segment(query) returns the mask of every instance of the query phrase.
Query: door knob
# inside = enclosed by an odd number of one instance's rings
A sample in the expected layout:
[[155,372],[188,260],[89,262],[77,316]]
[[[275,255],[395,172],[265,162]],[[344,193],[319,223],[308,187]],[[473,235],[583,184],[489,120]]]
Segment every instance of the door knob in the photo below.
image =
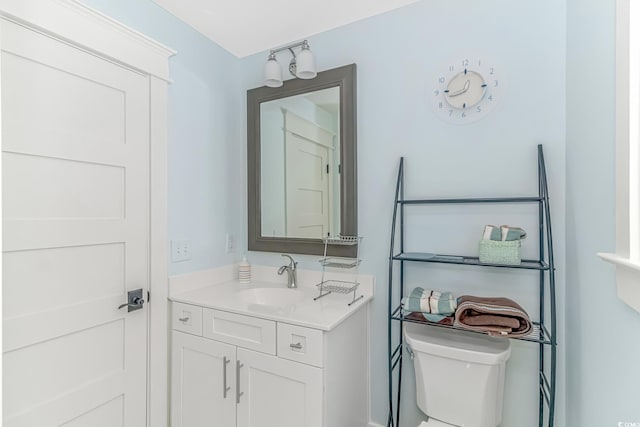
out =
[[143,308],[145,301],[142,297],[142,289],[137,289],[128,292],[128,302],[120,305],[117,309],[121,309],[128,306],[128,312],[134,311]]
[[132,309],[141,308],[144,303],[144,299],[138,298],[137,297],[130,303],[126,303],[122,304],[117,308],[120,309],[124,307],[127,307],[132,308],[128,311],[132,311]]

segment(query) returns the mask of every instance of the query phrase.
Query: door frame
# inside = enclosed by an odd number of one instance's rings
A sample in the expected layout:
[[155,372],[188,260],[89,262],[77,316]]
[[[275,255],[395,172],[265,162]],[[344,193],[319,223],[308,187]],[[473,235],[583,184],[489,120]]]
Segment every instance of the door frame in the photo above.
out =
[[57,39],[97,56],[148,76],[150,101],[149,146],[149,286],[151,301],[148,306],[147,355],[147,426],[167,427],[168,418],[168,393],[169,327],[167,221],[167,148],[168,141],[167,124],[167,87],[170,82],[168,59],[177,52],[75,0],[0,0],[0,16],[15,23]]

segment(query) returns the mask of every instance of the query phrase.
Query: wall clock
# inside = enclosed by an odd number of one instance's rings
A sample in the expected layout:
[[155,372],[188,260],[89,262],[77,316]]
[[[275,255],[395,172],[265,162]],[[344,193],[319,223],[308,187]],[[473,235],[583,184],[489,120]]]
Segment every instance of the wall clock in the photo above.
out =
[[450,61],[439,74],[434,77],[432,92],[434,110],[437,116],[450,123],[459,124],[472,123],[482,118],[495,108],[502,84],[494,65],[480,58],[462,58],[457,60]]

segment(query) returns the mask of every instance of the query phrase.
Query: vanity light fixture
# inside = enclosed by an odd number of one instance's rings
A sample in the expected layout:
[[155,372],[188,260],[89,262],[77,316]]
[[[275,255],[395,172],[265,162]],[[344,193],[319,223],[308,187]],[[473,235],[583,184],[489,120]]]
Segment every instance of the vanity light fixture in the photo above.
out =
[[[269,87],[279,87],[283,85],[282,70],[277,61],[276,53],[286,50],[289,50],[293,56],[289,65],[289,71],[292,76],[302,79],[311,79],[315,78],[317,74],[316,70],[315,59],[309,47],[308,40],[271,50],[264,70],[264,84]],[[297,56],[294,52],[293,48],[300,47],[301,49]]]

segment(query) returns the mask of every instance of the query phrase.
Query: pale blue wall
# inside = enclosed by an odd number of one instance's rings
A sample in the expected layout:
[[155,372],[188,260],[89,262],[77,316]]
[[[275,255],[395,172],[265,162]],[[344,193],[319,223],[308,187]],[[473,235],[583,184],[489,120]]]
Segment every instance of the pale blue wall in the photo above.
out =
[[236,213],[243,208],[242,165],[245,159],[241,157],[244,142],[239,125],[243,92],[239,85],[239,60],[229,53],[149,0],[83,0],[83,2],[177,51],[177,55],[170,59],[170,74],[173,81],[168,91],[169,111],[169,191],[168,196],[169,240],[192,240],[192,260],[170,264],[170,275],[210,268],[235,262],[237,254],[226,254],[225,249],[226,232],[234,233],[237,244],[242,229],[247,228]]
[[[407,194],[414,196],[532,194],[537,193],[536,170],[536,143],[544,144],[550,183],[560,306],[564,307],[564,274],[566,270],[564,255],[565,139],[565,5],[553,0],[533,2],[515,2],[508,0],[432,0],[419,2],[401,9],[311,37],[309,41],[321,70],[356,62],[358,83],[358,126],[359,232],[364,238],[361,271],[375,275],[377,286],[371,314],[371,397],[373,421],[383,425],[386,420],[386,311],[387,263],[395,178],[399,157],[407,156]],[[495,62],[506,84],[499,108],[484,119],[472,125],[457,126],[444,123],[433,115],[428,83],[461,51],[485,54]],[[416,248],[443,252],[449,249],[474,253],[484,223],[521,224],[535,234],[535,221],[524,212],[472,210],[472,215],[441,210],[412,218],[411,243]],[[514,277],[500,272],[474,269],[416,268],[408,275],[410,287],[418,284],[483,295],[510,295],[533,311],[536,292],[535,274]],[[516,341],[508,371],[504,427],[537,426],[536,346]],[[261,86],[261,73],[267,56],[266,52],[242,59],[243,89]],[[409,375],[403,401],[406,426],[417,426],[420,414],[416,406],[413,382]],[[250,261],[260,264],[282,264],[280,254],[249,253]],[[559,426],[564,426],[562,390],[564,383],[562,376],[559,380]],[[304,268],[318,268],[317,257],[297,256]],[[535,237],[526,242],[526,251],[535,252],[536,241]],[[560,335],[561,373],[565,339]],[[288,53],[282,53],[280,61],[288,64]]]
[[595,256],[595,252],[615,252],[615,0],[567,0],[567,244],[567,301],[566,310],[567,344],[567,425],[588,427],[617,426],[619,422],[640,422],[640,315],[621,302],[616,296],[614,268]]

